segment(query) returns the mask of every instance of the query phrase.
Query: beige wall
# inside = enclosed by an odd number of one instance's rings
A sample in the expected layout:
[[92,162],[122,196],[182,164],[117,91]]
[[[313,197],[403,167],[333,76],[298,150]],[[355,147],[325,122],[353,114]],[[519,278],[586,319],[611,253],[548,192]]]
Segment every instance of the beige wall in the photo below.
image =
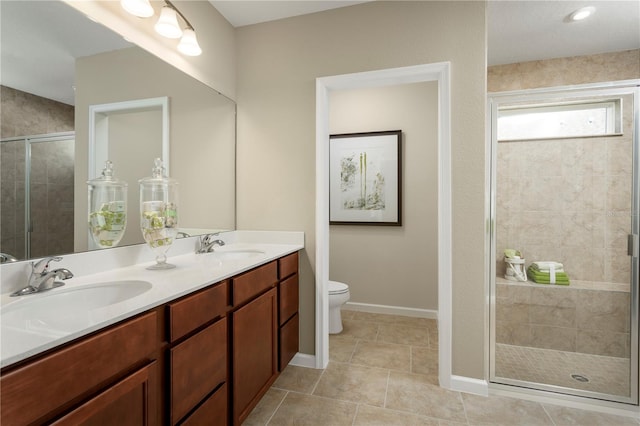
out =
[[492,66],[488,68],[488,92],[495,92],[591,83],[632,79],[640,78],[640,50],[629,50],[627,51],[615,52],[584,56],[534,61],[504,65]]
[[330,134],[391,130],[402,129],[402,223],[402,227],[337,225],[330,226],[330,254],[329,271],[330,279],[347,283],[350,287],[351,302],[421,309],[438,310],[437,291],[438,255],[437,248],[437,111],[438,89],[436,81],[371,89],[334,91],[330,97]]
[[[115,177],[128,183],[127,200],[127,226],[119,246],[145,243],[140,229],[139,200],[139,191],[137,182],[141,177],[149,176],[154,158],[162,158],[162,145],[157,142],[162,140],[162,112],[158,110],[137,112],[129,112],[125,114],[111,114],[108,119],[109,148],[107,158],[113,162]],[[99,175],[102,169],[103,164],[97,164],[96,171]]]
[[[78,59],[76,66],[76,201],[76,250],[85,249],[87,242],[86,216],[87,212],[86,189],[88,156],[88,105],[169,96],[170,143],[170,175],[180,182],[179,213],[179,223],[181,227],[198,228],[233,229],[235,224],[235,104],[205,85],[188,76],[152,55],[136,47]],[[138,193],[137,179],[150,175],[155,154],[149,153],[146,162],[139,165],[138,177],[128,182],[134,201]],[[130,215],[137,212],[139,207],[137,203],[128,206]]]
[[[484,270],[485,266],[484,219],[484,110],[486,86],[485,2],[392,2],[380,1],[299,17],[239,28],[237,32],[238,58],[238,226],[242,229],[301,230],[305,232],[305,250],[301,257],[301,353],[314,353],[315,286],[313,269],[315,258],[315,81],[317,77],[445,61],[452,63],[453,243],[453,372],[457,375],[482,378],[484,369]],[[374,261],[383,262],[386,257],[381,253]]]

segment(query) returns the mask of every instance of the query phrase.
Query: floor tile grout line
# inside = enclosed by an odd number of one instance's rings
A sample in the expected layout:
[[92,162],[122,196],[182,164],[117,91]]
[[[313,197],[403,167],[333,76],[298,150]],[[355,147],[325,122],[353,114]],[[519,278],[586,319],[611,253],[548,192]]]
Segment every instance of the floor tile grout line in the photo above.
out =
[[456,392],[458,393],[458,397],[462,405],[464,414],[466,420],[466,424],[469,425],[471,425],[470,424],[464,399],[461,392]]
[[269,418],[265,424],[265,426],[269,424],[281,406],[288,395],[290,393],[287,390],[284,396]]
[[550,420],[553,426],[556,426],[556,424],[553,418],[547,410],[544,405],[544,404],[539,403],[543,410]]
[[353,359],[353,357],[360,342],[360,339],[355,339],[355,343],[350,355],[349,359],[346,363],[351,364]]
[[391,370],[388,370],[387,375],[387,382],[385,388],[385,392],[383,404],[383,408],[386,409],[387,407],[387,398],[390,379]]
[[413,348],[410,344],[409,347],[409,373],[413,373],[413,352],[412,348]]
[[312,389],[309,394],[309,395],[313,395],[315,391],[323,376],[328,369],[329,365],[327,365],[327,368],[323,369]]
[[357,418],[360,405],[360,403],[356,403],[356,406],[354,416],[351,425],[354,426],[356,424],[356,420]]

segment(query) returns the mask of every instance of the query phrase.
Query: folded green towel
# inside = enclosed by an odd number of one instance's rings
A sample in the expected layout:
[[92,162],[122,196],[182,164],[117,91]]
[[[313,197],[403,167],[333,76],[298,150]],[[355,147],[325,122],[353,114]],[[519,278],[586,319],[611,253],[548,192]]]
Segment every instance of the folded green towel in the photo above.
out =
[[[542,284],[551,284],[550,273],[541,272],[536,270],[530,266],[527,270],[527,276],[532,280],[537,283]],[[568,275],[564,272],[559,272],[555,274],[555,284],[560,285],[569,285],[570,281]]]
[[[550,278],[550,273],[541,272],[537,272],[533,270],[529,269],[528,268],[527,272],[529,275],[537,277],[544,279],[546,278],[546,279]],[[556,275],[556,279],[568,279],[568,275],[564,272],[556,272],[555,277]]]
[[521,252],[517,250],[513,249],[505,249],[504,252],[504,256],[507,258],[521,257]]
[[569,281],[560,281],[556,280],[556,282],[552,284],[551,284],[551,280],[544,280],[533,278],[532,277],[532,281],[537,284],[543,284],[560,285],[569,285]]

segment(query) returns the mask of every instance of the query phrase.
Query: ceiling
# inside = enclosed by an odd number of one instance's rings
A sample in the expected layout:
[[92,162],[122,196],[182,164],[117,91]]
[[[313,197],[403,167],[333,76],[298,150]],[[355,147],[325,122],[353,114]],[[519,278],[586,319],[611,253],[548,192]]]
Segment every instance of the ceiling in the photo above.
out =
[[[640,48],[640,0],[611,1],[557,0],[550,1],[514,0],[504,1],[490,0],[487,7],[488,33],[488,64],[492,65],[561,57],[576,56]],[[0,4],[1,84],[69,104],[74,104],[74,81],[75,59],[81,57],[130,46],[132,45],[107,29],[90,21],[81,14],[61,2],[47,1],[11,1],[1,0]],[[287,0],[283,1],[263,0],[209,0],[234,27],[238,27],[362,3],[367,1],[309,0]],[[567,15],[581,6],[596,6],[596,14],[584,21],[569,23],[564,22]],[[90,34],[97,37],[78,37],[77,34]]]
[[[549,1],[531,0],[489,0],[487,11],[488,31],[488,64],[493,65],[563,57],[577,56],[640,48],[640,0],[614,1],[610,0],[584,1],[556,0]],[[238,27],[362,3],[366,1],[315,1],[311,0],[285,1],[256,0],[252,1],[209,0],[234,27]],[[586,21],[568,23],[564,20],[570,13],[584,6],[594,6],[597,12]]]

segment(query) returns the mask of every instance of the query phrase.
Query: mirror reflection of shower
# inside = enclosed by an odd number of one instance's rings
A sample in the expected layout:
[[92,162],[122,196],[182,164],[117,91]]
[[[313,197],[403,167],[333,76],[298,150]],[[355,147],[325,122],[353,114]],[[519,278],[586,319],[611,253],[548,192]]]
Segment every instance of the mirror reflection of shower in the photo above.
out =
[[2,167],[0,211],[1,222],[0,249],[4,261],[19,260],[73,252],[74,188],[74,180],[75,136],[73,132],[65,132],[23,137],[5,138],[0,143],[0,156]]

